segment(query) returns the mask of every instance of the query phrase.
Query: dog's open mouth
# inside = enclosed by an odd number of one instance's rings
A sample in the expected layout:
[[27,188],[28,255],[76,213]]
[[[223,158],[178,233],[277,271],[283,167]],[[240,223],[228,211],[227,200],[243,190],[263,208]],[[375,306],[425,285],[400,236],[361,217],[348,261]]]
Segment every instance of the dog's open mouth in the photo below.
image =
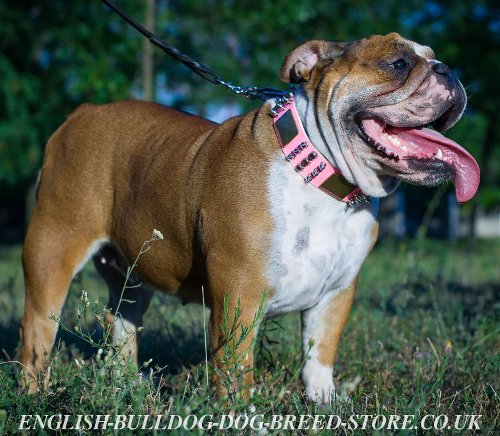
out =
[[361,119],[358,124],[365,137],[367,143],[388,159],[402,164],[406,161],[420,161],[432,163],[445,163],[453,168],[456,198],[459,203],[468,202],[475,194],[479,185],[480,171],[475,159],[461,146],[432,129],[421,126],[412,128],[392,126],[377,118]]

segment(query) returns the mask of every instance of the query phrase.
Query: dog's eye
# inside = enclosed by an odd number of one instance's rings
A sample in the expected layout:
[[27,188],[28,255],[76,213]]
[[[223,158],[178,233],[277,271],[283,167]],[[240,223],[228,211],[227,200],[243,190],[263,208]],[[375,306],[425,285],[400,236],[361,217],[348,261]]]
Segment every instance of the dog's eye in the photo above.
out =
[[398,60],[390,64],[389,65],[396,70],[402,70],[407,67],[407,62],[403,59],[398,59]]

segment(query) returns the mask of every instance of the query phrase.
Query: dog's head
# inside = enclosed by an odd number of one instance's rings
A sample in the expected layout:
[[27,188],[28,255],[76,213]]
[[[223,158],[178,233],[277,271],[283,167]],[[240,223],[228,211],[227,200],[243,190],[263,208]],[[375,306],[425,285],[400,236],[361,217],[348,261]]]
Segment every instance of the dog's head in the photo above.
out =
[[287,82],[302,85],[299,92],[304,98],[305,127],[313,140],[325,143],[326,157],[332,159],[349,181],[356,184],[368,195],[383,196],[395,189],[398,179],[417,185],[434,186],[450,180],[454,180],[457,200],[462,203],[473,197],[479,184],[479,169],[474,159],[462,147],[440,134],[459,120],[466,106],[466,95],[461,83],[451,73],[447,66],[436,60],[432,50],[393,33],[385,36],[374,36],[351,43],[320,41],[310,41],[298,47],[287,56],[281,70],[281,79]]

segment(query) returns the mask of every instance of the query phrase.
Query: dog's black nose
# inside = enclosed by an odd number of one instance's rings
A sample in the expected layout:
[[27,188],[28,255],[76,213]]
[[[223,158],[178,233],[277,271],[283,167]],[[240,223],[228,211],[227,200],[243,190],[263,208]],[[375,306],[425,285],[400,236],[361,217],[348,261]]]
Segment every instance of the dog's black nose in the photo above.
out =
[[433,69],[437,74],[446,75],[448,76],[451,75],[451,71],[449,67],[445,64],[440,62],[436,62],[432,67]]

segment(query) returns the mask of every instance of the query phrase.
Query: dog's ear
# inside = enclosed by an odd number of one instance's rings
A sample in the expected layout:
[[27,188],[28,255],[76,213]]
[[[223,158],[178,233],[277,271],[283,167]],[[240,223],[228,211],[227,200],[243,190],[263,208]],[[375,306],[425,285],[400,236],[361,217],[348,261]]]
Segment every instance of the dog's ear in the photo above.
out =
[[350,43],[342,42],[335,42],[319,40],[311,40],[299,46],[289,53],[285,59],[280,71],[280,78],[285,82],[295,84],[308,81],[315,66],[319,63],[332,60],[341,56],[346,50]]

